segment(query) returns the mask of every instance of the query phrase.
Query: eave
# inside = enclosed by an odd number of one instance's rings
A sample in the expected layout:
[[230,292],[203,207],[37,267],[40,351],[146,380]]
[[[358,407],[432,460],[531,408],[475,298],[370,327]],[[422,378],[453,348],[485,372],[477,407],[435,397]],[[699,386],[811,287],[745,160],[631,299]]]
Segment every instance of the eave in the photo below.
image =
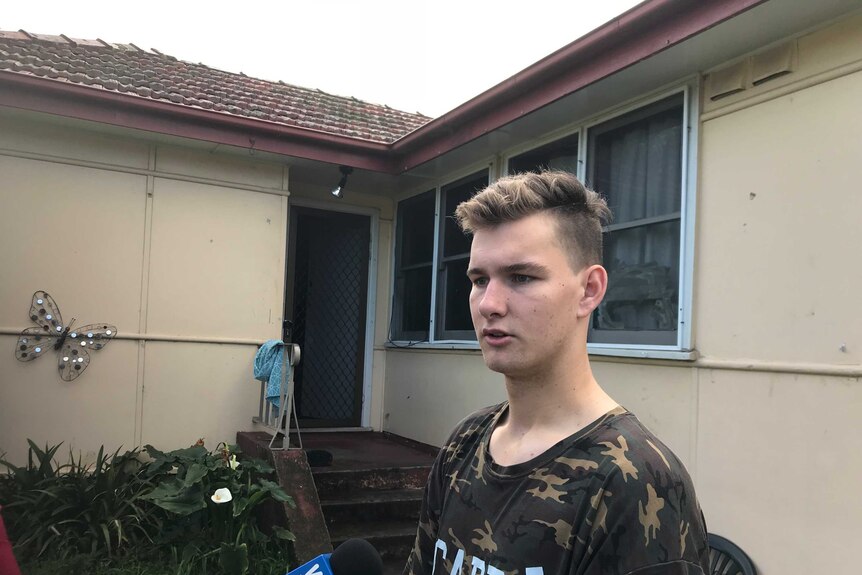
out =
[[0,71],[0,106],[50,114],[116,126],[290,156],[350,166],[377,172],[394,173],[397,165],[391,146],[323,132],[168,103],[91,87],[4,71]]
[[767,0],[729,0],[721,2],[708,2],[685,0],[656,0],[643,3],[520,72],[452,111],[395,142],[392,150],[403,157],[399,170],[406,171],[482,136],[673,46],[726,20],[734,17]]
[[446,114],[434,120],[391,144],[372,142],[301,128],[152,100],[104,90],[9,72],[0,72],[0,105],[245,148],[395,175],[402,174],[491,133],[536,111],[692,38],[767,1],[763,0],[653,0],[639,5]]

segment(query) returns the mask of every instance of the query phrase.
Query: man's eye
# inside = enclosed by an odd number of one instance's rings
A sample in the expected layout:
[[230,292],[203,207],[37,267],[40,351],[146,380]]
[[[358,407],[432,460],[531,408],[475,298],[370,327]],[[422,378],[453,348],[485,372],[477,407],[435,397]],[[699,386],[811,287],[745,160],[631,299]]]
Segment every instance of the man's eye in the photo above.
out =
[[512,276],[512,279],[514,283],[526,283],[530,282],[533,278],[530,276],[525,275],[521,274],[516,274]]
[[477,277],[472,279],[472,284],[481,287],[487,285],[487,278],[483,277]]

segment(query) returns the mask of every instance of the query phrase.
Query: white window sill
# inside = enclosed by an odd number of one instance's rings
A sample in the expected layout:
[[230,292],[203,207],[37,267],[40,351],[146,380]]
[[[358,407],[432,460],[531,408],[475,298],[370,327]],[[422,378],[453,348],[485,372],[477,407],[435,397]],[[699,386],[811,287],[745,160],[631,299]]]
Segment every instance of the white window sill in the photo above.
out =
[[[694,361],[699,357],[696,350],[683,350],[658,347],[652,348],[640,348],[610,347],[588,344],[588,354],[597,356],[620,357],[642,359],[653,359],[687,361]],[[481,351],[477,342],[460,342],[456,341],[424,342],[394,341],[384,344],[385,349],[430,350],[444,351],[449,350],[460,350]]]
[[697,351],[693,350],[684,350],[658,347],[654,348],[645,348],[607,347],[592,344],[588,344],[588,354],[597,356],[618,357],[642,359],[653,359],[687,361],[695,361],[698,357]]

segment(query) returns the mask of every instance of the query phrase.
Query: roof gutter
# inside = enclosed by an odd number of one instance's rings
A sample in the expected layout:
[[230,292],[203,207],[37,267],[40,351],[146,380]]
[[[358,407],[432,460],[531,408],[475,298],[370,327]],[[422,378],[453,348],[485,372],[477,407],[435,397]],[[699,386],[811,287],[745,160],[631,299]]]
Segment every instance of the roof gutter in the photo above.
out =
[[724,21],[736,16],[768,0],[654,0],[639,5],[497,85],[448,113],[432,121],[395,142],[392,150],[403,157],[398,171],[406,171],[493,131],[532,112],[673,46]]
[[366,141],[309,129],[282,125],[271,122],[163,102],[101,89],[0,70],[0,106],[45,113],[146,131],[289,156],[299,157],[380,172],[394,173],[398,167],[390,145]]

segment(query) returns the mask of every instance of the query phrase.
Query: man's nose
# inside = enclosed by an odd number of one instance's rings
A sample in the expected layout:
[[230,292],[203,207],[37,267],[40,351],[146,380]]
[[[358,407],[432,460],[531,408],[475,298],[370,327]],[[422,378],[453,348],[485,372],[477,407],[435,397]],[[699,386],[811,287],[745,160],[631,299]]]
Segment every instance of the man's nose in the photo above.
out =
[[486,318],[496,315],[505,315],[507,310],[508,300],[508,294],[504,286],[498,281],[491,280],[485,287],[478,303],[478,311]]

